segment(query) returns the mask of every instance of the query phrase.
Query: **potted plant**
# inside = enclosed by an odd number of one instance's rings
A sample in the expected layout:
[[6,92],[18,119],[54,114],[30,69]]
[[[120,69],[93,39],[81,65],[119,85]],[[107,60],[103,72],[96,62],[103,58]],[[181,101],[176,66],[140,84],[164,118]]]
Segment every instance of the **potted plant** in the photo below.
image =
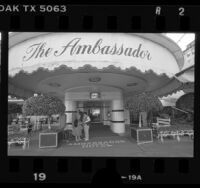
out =
[[60,114],[60,115],[64,114],[65,110],[65,106],[61,100],[55,97],[53,97],[46,95],[38,95],[30,98],[25,101],[23,107],[23,114],[25,114],[27,116],[32,116],[30,115],[39,116],[48,116],[48,130],[47,130],[40,132],[39,137],[39,147],[42,148],[53,147],[57,147],[59,142],[61,139],[62,131],[59,129],[52,129],[51,126],[51,119],[52,115],[56,114]]
[[152,121],[153,119],[152,115],[162,110],[163,106],[158,97],[146,92],[147,93],[143,93],[136,95],[128,96],[125,100],[125,107],[131,111],[135,116],[139,116],[139,127],[146,126],[147,126],[147,118]]
[[48,128],[51,129],[51,116],[55,114],[64,114],[65,110],[65,106],[61,100],[55,97],[53,97],[46,95],[37,95],[39,96],[34,96],[26,100],[23,105],[23,114],[27,116],[35,115],[36,116],[47,116],[48,118]]
[[137,139],[136,140],[138,144],[145,143],[149,143],[153,142],[153,136],[152,129],[147,127],[147,116],[150,121],[153,121],[153,114],[154,114],[162,109],[162,104],[158,98],[150,93],[142,93],[140,94],[126,97],[125,102],[125,107],[131,111],[133,115],[138,116],[139,116],[139,127],[134,127],[136,126],[131,127],[131,137],[135,139]]

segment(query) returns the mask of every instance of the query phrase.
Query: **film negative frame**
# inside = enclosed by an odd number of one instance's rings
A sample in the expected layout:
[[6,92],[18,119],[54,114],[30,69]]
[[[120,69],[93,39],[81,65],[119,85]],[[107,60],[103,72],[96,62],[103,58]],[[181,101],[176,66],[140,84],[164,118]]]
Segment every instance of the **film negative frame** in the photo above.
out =
[[[7,156],[7,130],[6,126],[0,126],[0,145],[1,155],[0,159],[1,173],[0,182],[31,183],[39,182],[54,183],[121,183],[136,184],[145,183],[187,183],[200,183],[198,172],[200,165],[200,134],[198,114],[200,114],[199,109],[199,89],[198,73],[199,67],[198,62],[200,59],[199,48],[200,50],[200,37],[199,32],[200,28],[200,24],[197,20],[199,15],[200,6],[178,5],[100,5],[73,5],[67,4],[67,14],[54,12],[48,13],[20,12],[0,13],[0,30],[2,35],[1,44],[1,125],[6,124],[7,120],[8,72],[8,32],[13,31],[17,32],[21,31],[54,32],[141,32],[147,33],[148,32],[156,33],[163,32],[195,32],[196,36],[195,43],[195,113],[194,118],[195,122],[194,129],[194,158],[160,158],[112,157],[31,157]],[[161,10],[160,14],[155,12],[159,6]]]

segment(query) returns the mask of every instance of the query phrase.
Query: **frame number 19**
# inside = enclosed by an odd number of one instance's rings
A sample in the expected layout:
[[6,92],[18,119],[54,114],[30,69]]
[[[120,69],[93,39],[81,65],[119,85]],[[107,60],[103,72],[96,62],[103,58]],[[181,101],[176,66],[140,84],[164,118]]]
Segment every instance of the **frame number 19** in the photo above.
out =
[[37,181],[45,181],[46,179],[46,174],[44,173],[36,173],[32,174],[34,175],[34,180]]

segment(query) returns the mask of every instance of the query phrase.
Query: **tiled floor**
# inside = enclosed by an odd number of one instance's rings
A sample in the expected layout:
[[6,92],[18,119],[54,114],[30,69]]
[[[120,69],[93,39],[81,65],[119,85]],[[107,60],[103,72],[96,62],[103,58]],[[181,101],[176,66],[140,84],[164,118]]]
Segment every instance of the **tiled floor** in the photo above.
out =
[[182,137],[180,142],[171,138],[166,138],[164,144],[159,141],[155,139],[153,143],[141,144],[143,145],[137,145],[136,141],[128,135],[120,136],[111,132],[109,128],[103,127],[94,127],[90,129],[90,140],[86,142],[84,141],[77,142],[73,141],[67,142],[68,141],[63,141],[58,148],[46,149],[39,149],[38,137],[40,136],[36,132],[32,137],[29,148],[23,150],[21,146],[15,146],[11,147],[8,151],[8,155],[33,156],[113,156],[126,157],[124,156],[131,157],[193,157],[193,140],[192,140],[186,136]]

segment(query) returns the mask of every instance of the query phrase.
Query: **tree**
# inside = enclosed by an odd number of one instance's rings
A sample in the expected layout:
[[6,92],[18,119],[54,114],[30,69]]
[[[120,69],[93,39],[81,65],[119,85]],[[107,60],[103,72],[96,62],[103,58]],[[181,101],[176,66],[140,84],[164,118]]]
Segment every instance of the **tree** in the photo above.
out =
[[176,103],[176,107],[187,112],[188,112],[187,115],[187,120],[189,121],[193,121],[194,105],[194,93],[188,93],[184,95],[179,98]]
[[[147,119],[147,114],[149,118],[152,122],[152,117],[154,113],[161,111],[163,107],[162,104],[158,98],[158,97],[146,92],[147,93],[143,93],[131,96],[126,97],[125,102],[125,108],[129,109],[135,116],[137,116],[141,114],[143,123],[146,125]],[[140,126],[140,122],[139,120],[139,124]]]
[[18,114],[22,113],[22,105],[16,103],[10,102],[8,102],[8,125],[11,123],[13,118],[17,116],[15,115]]
[[184,95],[179,98],[176,103],[176,107],[182,110],[189,112],[193,112],[194,110],[194,93],[188,93]]
[[34,115],[38,116],[43,115],[48,116],[49,128],[50,130],[51,128],[50,123],[51,125],[50,119],[52,115],[57,114],[64,114],[65,110],[65,106],[61,100],[55,97],[53,97],[46,95],[39,95],[30,98],[25,101],[23,105],[23,114],[27,116],[30,115]]
[[22,105],[20,105],[16,103],[14,103],[8,102],[8,114],[13,114],[22,113]]

